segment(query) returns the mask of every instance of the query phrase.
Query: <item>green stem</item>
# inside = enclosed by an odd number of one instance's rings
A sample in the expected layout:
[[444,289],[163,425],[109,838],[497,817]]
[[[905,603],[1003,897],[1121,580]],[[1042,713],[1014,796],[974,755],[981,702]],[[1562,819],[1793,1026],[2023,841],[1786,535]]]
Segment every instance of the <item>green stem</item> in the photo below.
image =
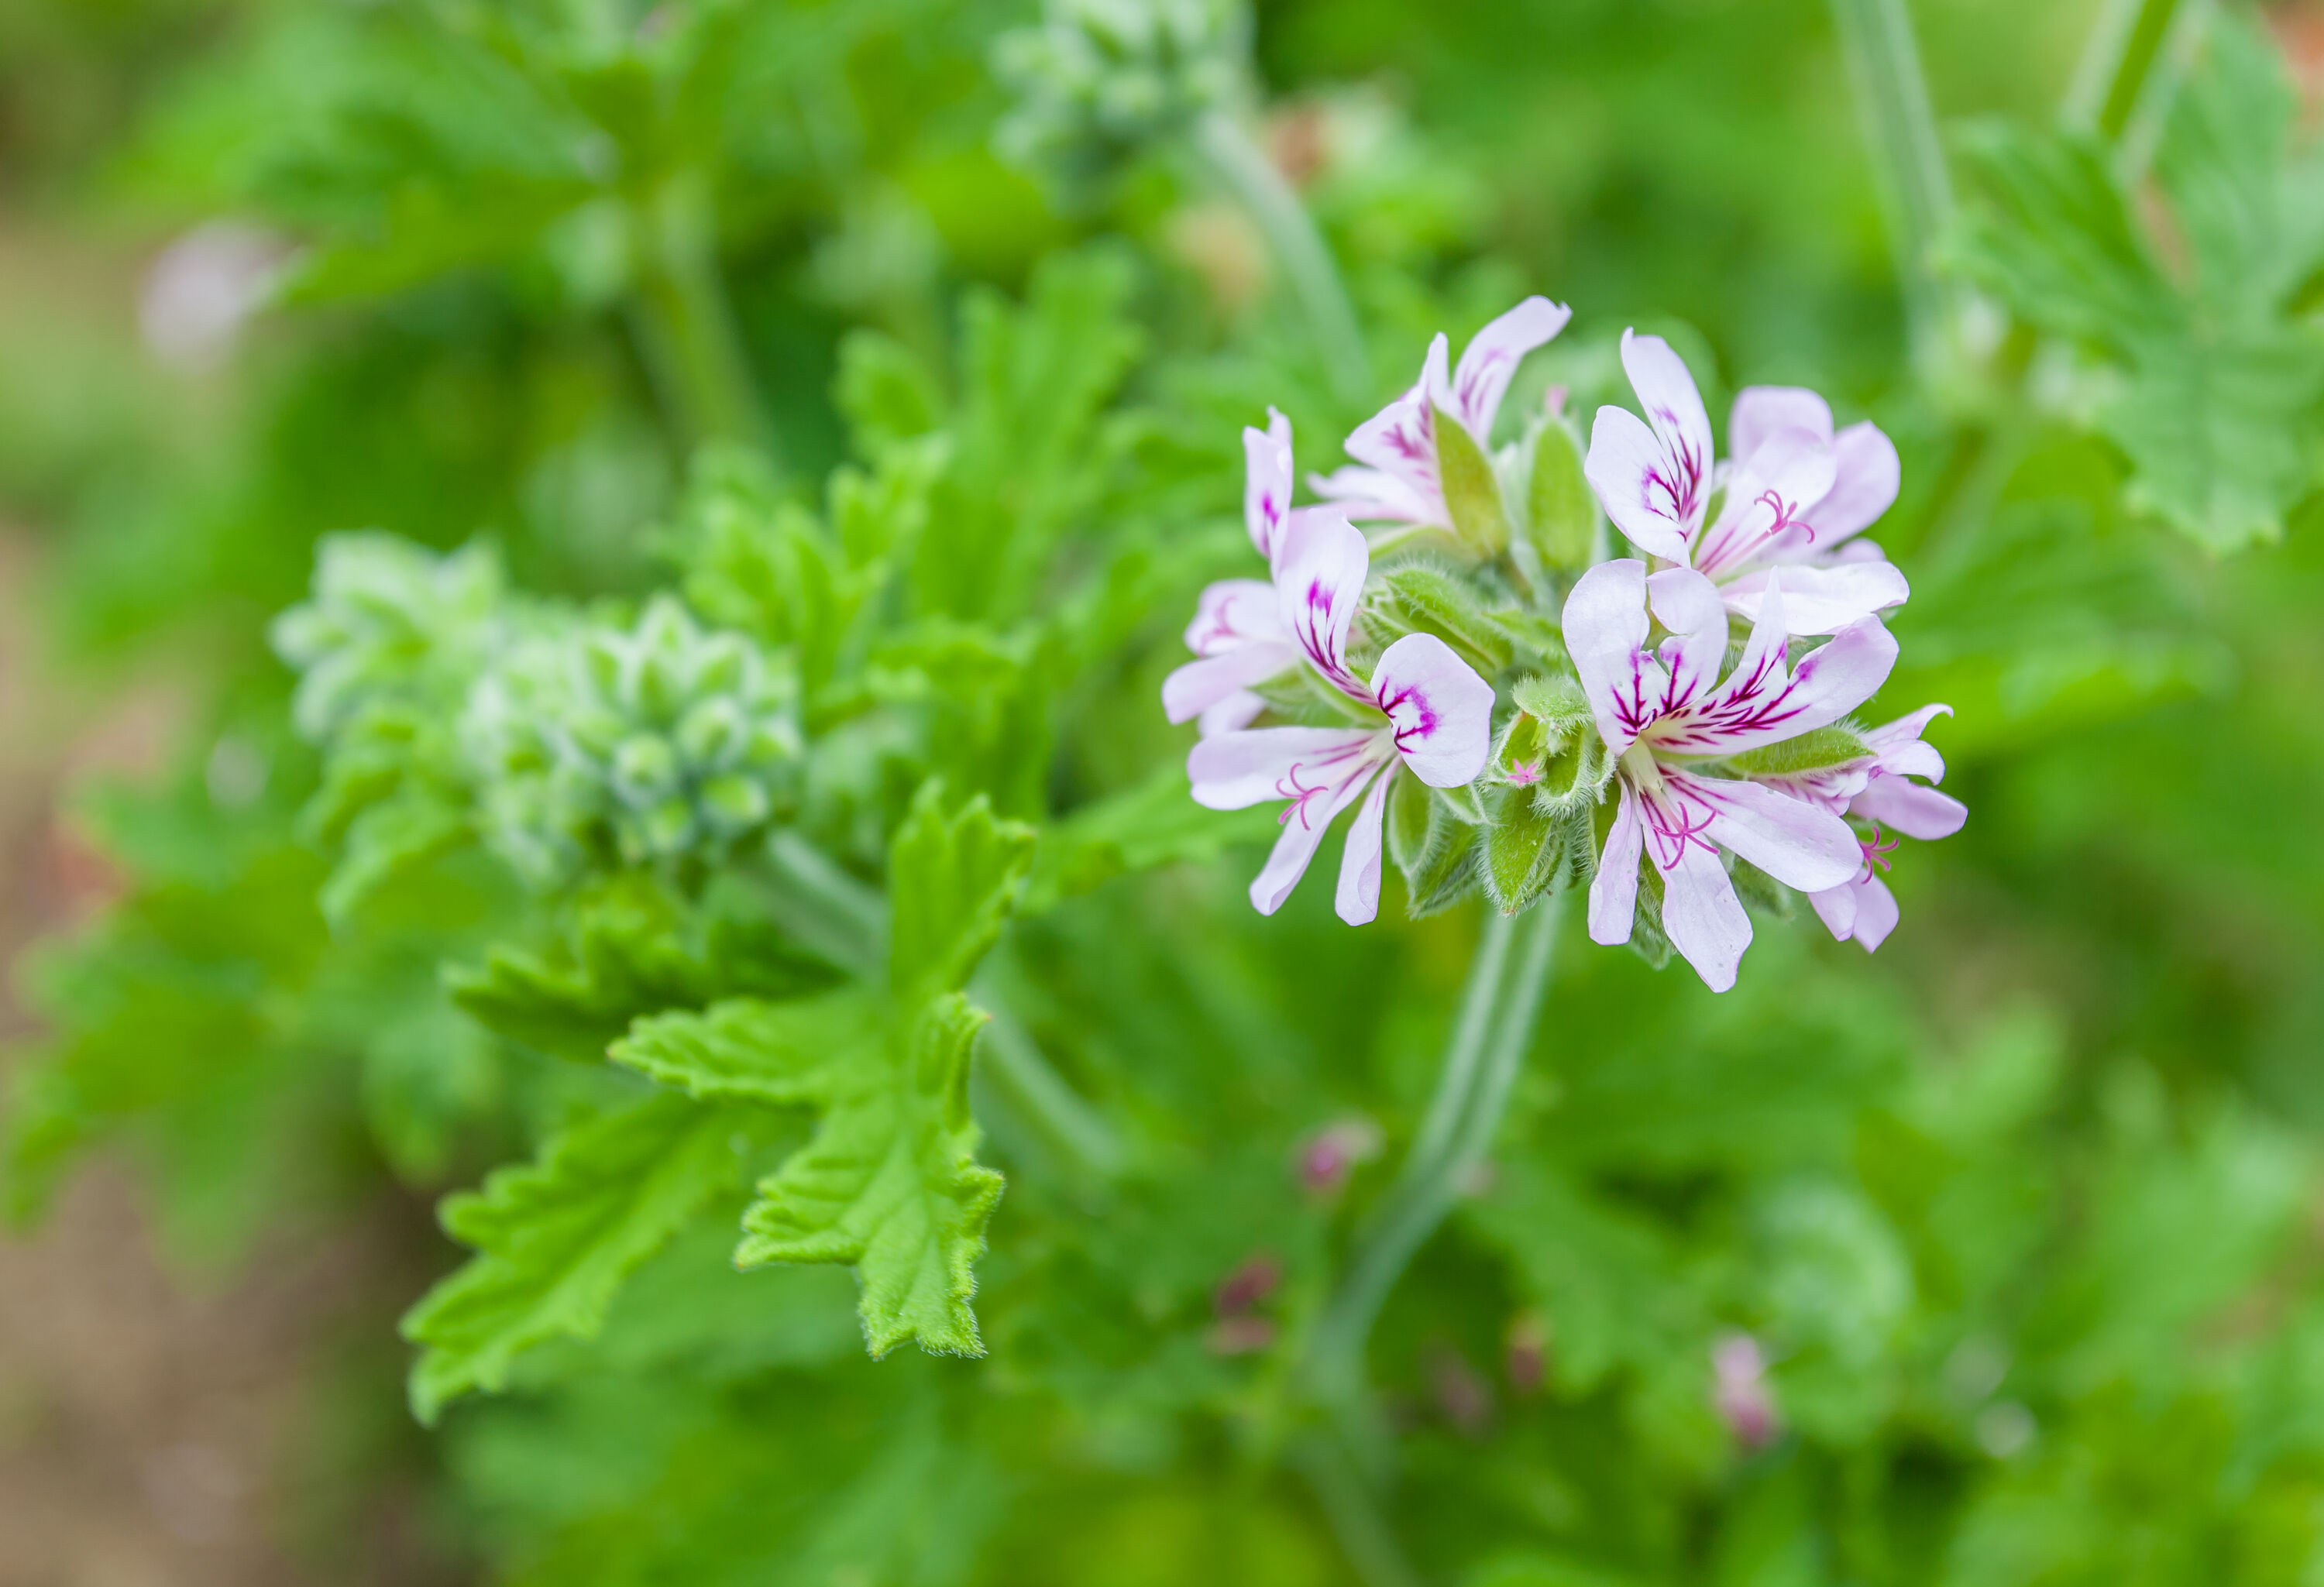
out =
[[1320,1318],[1307,1349],[1307,1381],[1315,1397],[1359,1424],[1363,1418],[1365,1348],[1377,1315],[1412,1258],[1443,1222],[1493,1142],[1530,1040],[1549,974],[1553,946],[1564,908],[1560,897],[1516,918],[1489,914],[1478,946],[1435,1095],[1397,1178],[1360,1237],[1354,1257]]
[[638,210],[646,263],[634,301],[641,342],[666,411],[689,445],[713,440],[738,441],[772,452],[773,438],[759,400],[717,261],[715,213],[705,180],[683,174],[663,183]]
[[1417,1587],[1420,1580],[1372,1502],[1360,1467],[1333,1433],[1317,1433],[1304,1438],[1294,1453],[1295,1461],[1307,1479],[1345,1556],[1364,1587]]
[[1832,0],[1836,23],[1878,175],[1916,359],[1929,368],[1950,354],[1953,326],[1950,295],[1936,267],[1936,248],[1952,221],[1953,197],[1905,0]]
[[1330,251],[1308,212],[1283,174],[1226,111],[1213,109],[1198,119],[1192,132],[1192,147],[1207,168],[1231,191],[1259,228],[1304,310],[1335,395],[1351,407],[1362,404],[1370,395],[1370,373],[1360,327]]
[[[1126,1167],[1126,1150],[1107,1122],[1059,1076],[1010,1011],[1006,990],[990,964],[973,987],[975,999],[992,1017],[978,1046],[976,1073],[995,1100],[1074,1176],[1089,1186],[1116,1179]],[[780,830],[767,843],[769,903],[779,927],[830,962],[862,979],[876,981],[886,974],[888,923],[885,900],[796,833]]]
[[976,1048],[977,1073],[1003,1108],[1035,1134],[1042,1147],[1084,1185],[1100,1186],[1118,1178],[1126,1167],[1125,1148],[1107,1122],[1049,1065],[1035,1041],[1010,1010],[1006,995],[993,974],[980,975],[972,994],[992,1016]]

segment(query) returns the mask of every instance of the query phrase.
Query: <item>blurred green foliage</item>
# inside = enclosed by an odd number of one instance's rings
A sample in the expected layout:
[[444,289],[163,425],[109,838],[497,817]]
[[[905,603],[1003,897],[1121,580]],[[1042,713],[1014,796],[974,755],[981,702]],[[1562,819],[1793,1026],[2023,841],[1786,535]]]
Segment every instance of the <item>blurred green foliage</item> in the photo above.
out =
[[[436,1510],[479,1573],[516,1583],[2301,1583],[2324,1573],[2324,1311],[2317,1232],[2324,1048],[2324,713],[2319,171],[2312,115],[2271,32],[2312,13],[2160,5],[2182,75],[2145,161],[2055,110],[2098,19],[2086,5],[1915,8],[1962,210],[1934,261],[1964,305],[1958,366],[1916,364],[1838,31],[1809,0],[1264,5],[1240,97],[1340,265],[1384,398],[1425,345],[1540,289],[1579,310],[1517,390],[1612,401],[1625,324],[1668,334],[1714,390],[1807,383],[1897,438],[1905,495],[1874,532],[1914,584],[1887,705],[1952,704],[1938,736],[1971,824],[1898,867],[1906,922],[1876,959],[1799,923],[1766,929],[1731,995],[1566,938],[1491,1169],[1396,1290],[1370,1342],[1374,1444],[1351,1465],[1298,1380],[1305,1343],[1426,1103],[1478,907],[1349,931],[1313,881],[1277,918],[1251,915],[1240,883],[1271,826],[1191,810],[1155,696],[1200,586],[1246,570],[1237,429],[1282,406],[1317,467],[1355,420],[1257,225],[1151,117],[1072,193],[1005,155],[1003,45],[1029,6],[902,0],[17,1],[0,19],[0,502],[44,544],[56,666],[99,673],[166,655],[198,688],[172,777],[88,794],[84,817],[128,880],[99,922],[34,952],[19,982],[46,1029],[14,1062],[6,1189],[25,1215],[92,1144],[125,1144],[187,1247],[231,1261],[277,1219],[346,1219],[385,1181],[446,1192],[447,1280],[407,1315]],[[544,677],[633,643],[736,644],[776,670],[659,688],[608,666],[604,743],[558,757]],[[1713,1352],[1740,1332],[1765,1351],[1769,1438],[1721,1416]],[[155,329],[171,269],[234,306],[208,341]],[[815,754],[729,758],[724,715],[795,724]],[[1331,1130],[1386,1147],[1320,1182],[1298,1165]],[[505,680],[503,734],[480,750],[474,682]]]

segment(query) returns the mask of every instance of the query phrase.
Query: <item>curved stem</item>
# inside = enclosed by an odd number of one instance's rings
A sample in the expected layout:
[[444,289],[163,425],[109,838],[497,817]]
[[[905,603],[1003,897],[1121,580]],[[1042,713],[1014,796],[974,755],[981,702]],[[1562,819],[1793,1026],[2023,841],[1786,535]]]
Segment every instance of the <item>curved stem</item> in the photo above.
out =
[[[1101,1186],[1118,1177],[1128,1166],[1128,1151],[1109,1123],[1058,1075],[1013,1015],[999,966],[990,961],[973,984],[973,995],[992,1017],[976,1049],[975,1075],[986,1084],[992,1097],[1084,1186]],[[777,832],[767,844],[766,900],[782,928],[846,972],[875,983],[886,973],[888,916],[885,897],[856,878],[794,831]]]
[[1231,191],[1259,228],[1304,309],[1335,395],[1351,406],[1360,405],[1370,396],[1370,376],[1360,327],[1331,254],[1303,203],[1280,171],[1227,112],[1213,109],[1197,120],[1192,133],[1192,147],[1206,166]]
[[716,439],[742,441],[772,452],[773,438],[761,408],[718,265],[714,213],[706,181],[680,175],[665,183],[638,212],[647,261],[634,300],[639,331],[664,408],[689,445]]
[[1935,249],[1951,222],[1953,197],[1905,0],[1832,0],[1834,14],[1888,214],[1889,227],[1915,354],[1927,367],[1948,351],[1953,329],[1949,291],[1938,273]]
[[1306,1368],[1309,1386],[1318,1398],[1361,1419],[1364,1349],[1377,1315],[1412,1258],[1445,1219],[1492,1143],[1531,1038],[1547,981],[1555,936],[1563,910],[1562,895],[1517,918],[1489,915],[1478,946],[1443,1069],[1420,1133],[1397,1180],[1363,1232],[1342,1282],[1327,1305],[1310,1342]]

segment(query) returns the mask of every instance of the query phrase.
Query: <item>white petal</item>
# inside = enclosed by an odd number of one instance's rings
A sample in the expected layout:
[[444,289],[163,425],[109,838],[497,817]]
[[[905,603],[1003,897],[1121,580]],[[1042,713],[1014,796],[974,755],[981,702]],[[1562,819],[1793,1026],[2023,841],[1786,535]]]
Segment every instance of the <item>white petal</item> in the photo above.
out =
[[1390,784],[1397,774],[1393,767],[1374,779],[1346,836],[1335,899],[1335,910],[1343,921],[1354,927],[1368,924],[1377,917],[1382,874],[1382,833],[1384,804]]
[[1632,935],[1643,835],[1637,800],[1626,780],[1619,785],[1617,812],[1608,834],[1589,893],[1589,930],[1592,941],[1608,946],[1627,943]]
[[1683,503],[1671,482],[1673,464],[1653,429],[1628,410],[1608,405],[1597,411],[1583,474],[1614,524],[1642,553],[1682,564],[1687,563],[1694,521],[1679,512]]
[[1713,576],[1744,567],[1804,531],[1804,511],[1825,495],[1833,479],[1834,461],[1831,444],[1809,429],[1794,427],[1779,430],[1738,462],[1729,481],[1720,516],[1696,544],[1692,566]]
[[1731,754],[1780,742],[1840,720],[1877,692],[1896,662],[1897,644],[1876,618],[1847,626],[1784,676],[1785,641],[1780,574],[1770,584],[1744,656],[1717,691],[1692,709],[1666,717],[1656,726],[1656,751],[1683,755]]
[[1374,701],[1391,721],[1398,753],[1423,782],[1440,788],[1462,786],[1477,778],[1489,753],[1494,689],[1435,634],[1412,633],[1395,641],[1381,657],[1373,675]]
[[1850,801],[1849,812],[1913,838],[1932,842],[1954,835],[1966,824],[1966,806],[1957,798],[1900,776],[1877,777]]
[[1654,856],[1664,882],[1662,925],[1672,943],[1713,992],[1729,990],[1735,983],[1741,956],[1752,939],[1752,927],[1717,855],[1696,842],[1680,844],[1665,867],[1662,853]]
[[1671,634],[1659,648],[1659,655],[1669,673],[1669,684],[1661,702],[1662,710],[1680,710],[1711,692],[1725,665],[1729,636],[1727,611],[1715,584],[1701,573],[1682,567],[1655,573],[1646,581],[1653,615]]
[[1824,807],[1757,783],[1708,778],[1674,770],[1665,779],[1673,789],[1707,804],[1712,812],[1706,832],[1709,840],[1745,859],[1786,885],[1811,892],[1837,886],[1855,874],[1864,864],[1861,845],[1846,822]]
[[1940,715],[1950,717],[1953,714],[1950,706],[1939,703],[1929,705],[1869,730],[1865,735],[1866,742],[1877,751],[1920,739],[1932,721]]
[[1247,467],[1245,506],[1247,530],[1258,551],[1272,564],[1279,549],[1294,489],[1292,429],[1286,417],[1270,407],[1268,429],[1265,432],[1248,426],[1243,432]]
[[1617,756],[1626,749],[1650,717],[1645,697],[1661,687],[1662,678],[1647,678],[1643,648],[1649,630],[1646,604],[1646,568],[1642,561],[1621,559],[1595,565],[1576,580],[1561,613],[1563,637],[1605,743]]
[[1245,728],[1266,709],[1267,701],[1255,692],[1239,691],[1222,698],[1202,711],[1197,719],[1198,736],[1207,738]]
[[1901,915],[1894,894],[1882,879],[1868,868],[1850,887],[1854,894],[1856,909],[1853,939],[1870,952],[1877,950],[1896,927]]
[[1359,761],[1384,758],[1394,753],[1386,730],[1286,726],[1230,732],[1200,741],[1188,753],[1187,770],[1194,800],[1211,809],[1234,809],[1273,799],[1293,799],[1342,775]]
[[1288,642],[1290,637],[1281,623],[1278,595],[1273,584],[1253,578],[1214,581],[1201,593],[1195,615],[1184,634],[1185,644],[1197,656],[1213,656],[1254,641]]
[[1875,522],[1896,499],[1901,479],[1901,465],[1894,443],[1875,424],[1866,421],[1847,428],[1832,438],[1836,466],[1831,490],[1806,515],[1814,531],[1813,546],[1826,553]]
[[1676,513],[1691,529],[1698,527],[1708,494],[1712,449],[1711,427],[1698,389],[1683,362],[1662,338],[1626,330],[1620,348],[1623,364],[1647,419],[1676,472],[1672,483],[1689,509]]
[[1388,521],[1443,524],[1432,504],[1397,477],[1381,470],[1351,465],[1342,467],[1327,475],[1310,474],[1310,486],[1357,522]]
[[1446,385],[1447,341],[1441,333],[1433,341],[1425,364],[1421,381],[1359,427],[1346,438],[1345,450],[1354,458],[1398,480],[1414,499],[1427,504],[1431,515],[1423,521],[1449,526],[1437,471],[1434,421],[1434,399]]
[[1764,441],[1778,430],[1789,428],[1806,429],[1828,442],[1833,436],[1833,420],[1828,402],[1812,390],[1794,387],[1753,386],[1738,392],[1730,412],[1727,455],[1738,463],[1749,458]]
[[1370,551],[1362,535],[1341,514],[1316,514],[1295,523],[1277,584],[1280,622],[1327,679],[1354,697],[1370,701],[1370,691],[1348,671],[1345,663],[1346,642],[1368,572]]
[[1809,903],[1837,941],[1849,940],[1855,929],[1857,916],[1857,895],[1853,881],[1836,887],[1814,891],[1809,895]]
[[1164,679],[1162,699],[1168,721],[1176,724],[1202,715],[1222,701],[1297,664],[1302,651],[1286,642],[1253,643],[1182,665]]
[[[1909,596],[1909,587],[1902,572],[1886,561],[1868,560],[1818,564],[1785,562],[1781,567],[1785,627],[1790,633],[1805,636],[1833,633],[1849,623],[1903,604]],[[1769,573],[1762,569],[1723,582],[1720,587],[1730,611],[1756,623]]]
[[1526,355],[1556,337],[1571,318],[1571,309],[1538,295],[1530,297],[1482,328],[1466,346],[1452,378],[1448,408],[1482,447],[1489,447],[1495,419],[1515,370]]
[[1272,915],[1301,880],[1331,821],[1360,794],[1376,777],[1385,757],[1375,755],[1336,769],[1335,780],[1319,786],[1284,812],[1284,829],[1259,875],[1250,883],[1250,895],[1254,907],[1262,914]]

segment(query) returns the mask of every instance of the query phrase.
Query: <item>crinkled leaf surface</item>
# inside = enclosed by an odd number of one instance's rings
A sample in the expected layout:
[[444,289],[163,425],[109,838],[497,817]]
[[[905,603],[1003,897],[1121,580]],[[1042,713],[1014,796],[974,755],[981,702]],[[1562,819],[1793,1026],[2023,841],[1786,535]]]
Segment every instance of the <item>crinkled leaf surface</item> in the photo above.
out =
[[424,1349],[409,1384],[414,1411],[431,1423],[447,1402],[472,1389],[499,1390],[520,1353],[557,1335],[594,1336],[621,1281],[690,1220],[706,1203],[741,1176],[733,1143],[741,1119],[733,1111],[702,1107],[674,1096],[658,1094],[625,1110],[599,1116],[552,1138],[533,1164],[501,1169],[479,1191],[447,1198],[441,1218],[447,1232],[478,1252],[466,1266],[436,1286],[404,1318],[403,1334]]

